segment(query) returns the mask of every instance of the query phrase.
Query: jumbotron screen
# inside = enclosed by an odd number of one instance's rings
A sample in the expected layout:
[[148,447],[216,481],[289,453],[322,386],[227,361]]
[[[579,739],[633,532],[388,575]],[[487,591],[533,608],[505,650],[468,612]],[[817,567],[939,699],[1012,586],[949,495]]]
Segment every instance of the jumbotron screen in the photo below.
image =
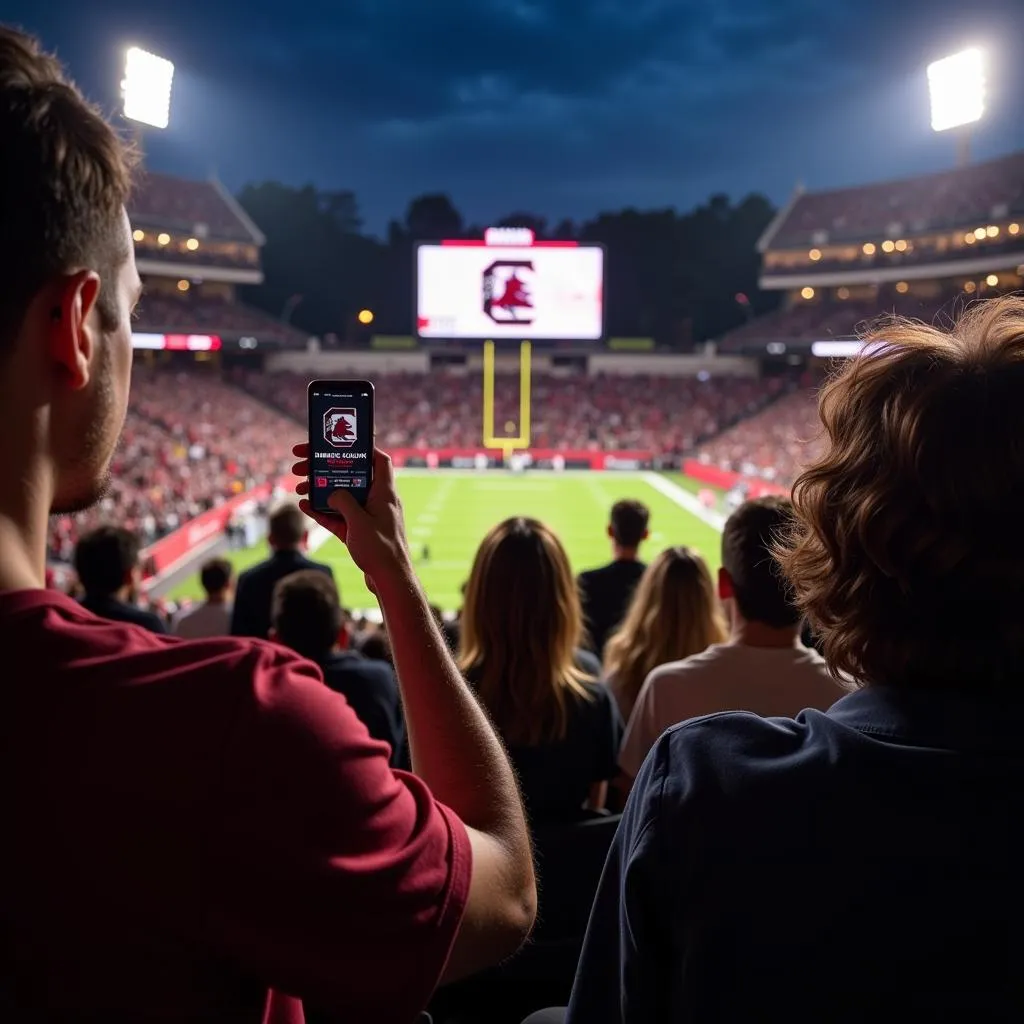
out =
[[600,341],[603,335],[603,292],[604,250],[597,246],[582,246],[572,242],[533,242],[532,233],[514,229],[490,229],[484,241],[456,240],[418,245],[416,255],[417,335],[424,340],[553,340]]

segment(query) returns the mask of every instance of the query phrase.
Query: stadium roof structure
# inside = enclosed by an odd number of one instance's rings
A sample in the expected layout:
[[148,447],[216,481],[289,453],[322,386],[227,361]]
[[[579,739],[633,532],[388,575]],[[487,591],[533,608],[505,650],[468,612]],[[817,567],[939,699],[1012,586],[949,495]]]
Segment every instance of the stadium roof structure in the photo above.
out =
[[796,249],[839,242],[854,242],[882,237],[910,236],[926,231],[975,226],[1024,212],[1024,151],[981,163],[923,176],[844,189],[808,193],[799,188],[760,238],[757,249],[762,253],[775,249]]
[[148,171],[140,176],[129,203],[129,216],[133,227],[154,228],[215,240],[238,242],[263,246],[265,237],[226,188],[216,178],[205,181],[188,180]]

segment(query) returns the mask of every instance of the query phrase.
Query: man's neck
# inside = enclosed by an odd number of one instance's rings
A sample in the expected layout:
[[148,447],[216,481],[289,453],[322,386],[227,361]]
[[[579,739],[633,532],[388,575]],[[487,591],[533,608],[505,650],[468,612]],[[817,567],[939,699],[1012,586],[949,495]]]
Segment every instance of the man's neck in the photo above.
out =
[[787,649],[799,647],[799,625],[781,628],[776,628],[760,622],[745,620],[737,614],[733,623],[729,641],[731,645],[768,649]]
[[613,557],[615,561],[621,561],[630,562],[638,560],[638,547],[623,547],[617,544],[613,544]]
[[19,517],[9,517],[0,511],[0,551],[4,552],[0,564],[0,591],[39,589],[45,585],[45,550],[46,536],[44,527],[41,533]]
[[228,597],[226,593],[217,593],[215,594],[209,594],[206,599],[206,604],[211,605],[224,605],[228,603]]

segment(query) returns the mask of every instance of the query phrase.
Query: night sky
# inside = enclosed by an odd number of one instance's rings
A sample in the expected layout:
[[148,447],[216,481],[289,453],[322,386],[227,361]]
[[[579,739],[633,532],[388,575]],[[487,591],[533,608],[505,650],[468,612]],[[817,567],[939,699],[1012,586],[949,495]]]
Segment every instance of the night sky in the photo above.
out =
[[177,66],[171,128],[146,144],[147,160],[155,169],[202,178],[215,171],[232,189],[264,179],[355,190],[368,228],[379,233],[417,193],[447,191],[469,220],[482,224],[515,210],[576,219],[624,206],[689,208],[716,191],[738,196],[757,190],[782,203],[799,179],[812,188],[841,186],[941,169],[954,162],[953,141],[929,131],[925,64],[965,45],[981,45],[988,55],[990,94],[986,119],[978,129],[973,152],[981,159],[1024,147],[1024,0],[372,0],[125,3],[3,0],[0,19],[22,25],[58,51],[83,89],[106,109],[116,109],[123,47],[132,42],[171,58]]

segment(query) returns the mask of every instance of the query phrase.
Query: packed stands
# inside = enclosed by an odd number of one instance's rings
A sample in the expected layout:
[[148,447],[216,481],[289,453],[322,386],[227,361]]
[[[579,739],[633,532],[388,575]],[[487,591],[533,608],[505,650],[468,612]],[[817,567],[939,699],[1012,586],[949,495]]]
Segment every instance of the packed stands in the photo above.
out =
[[137,368],[133,376],[130,405],[122,440],[110,470],[110,490],[97,506],[75,516],[56,518],[51,525],[50,554],[56,561],[69,561],[77,536],[101,522],[114,522],[137,532],[143,544],[149,544],[203,512],[266,481],[276,480],[290,468],[289,449],[301,435],[295,424],[222,381],[213,372],[155,371]]
[[301,348],[306,342],[309,335],[258,310],[217,296],[207,297],[197,293],[197,289],[190,289],[188,293],[180,297],[152,292],[146,294],[140,305],[137,322],[137,331],[225,334],[256,335],[261,340],[276,340],[283,344]]
[[308,334],[238,301],[236,286],[263,282],[259,251],[265,238],[229,193],[218,181],[192,181],[150,172],[143,175],[131,199],[129,213],[139,269],[145,284],[145,296],[138,313],[138,331],[150,333],[208,333],[220,336],[225,343],[235,344],[245,338],[256,341],[259,346],[306,348]]
[[[645,449],[665,455],[681,455],[743,416],[750,415],[784,390],[785,382],[778,378],[715,377],[705,381],[692,378],[641,375],[628,377],[559,377],[536,374],[532,386],[532,442],[535,447],[562,450],[616,450]],[[482,416],[482,381],[476,376],[434,373],[426,386],[422,375],[396,374],[375,377],[377,438],[385,448],[471,448],[480,445]],[[298,422],[306,423],[306,375],[237,371],[232,379],[263,401],[275,406]],[[519,377],[499,375],[495,381],[495,418],[499,428],[508,420],[517,425],[519,405]]]
[[[1024,211],[1024,151],[987,162],[904,180],[886,182],[851,188],[799,194],[770,238],[771,247],[777,249],[802,247],[828,241],[859,240],[879,234],[913,234],[984,223]],[[895,223],[901,230],[892,231]]]
[[229,193],[216,181],[194,181],[148,171],[140,177],[132,194],[129,213],[133,227],[144,230],[150,228],[171,233],[180,232],[220,240],[262,244],[263,236],[241,211]]
[[753,416],[740,422],[699,447],[698,456],[700,461],[724,470],[786,486],[791,485],[803,465],[815,456],[821,441],[821,425],[817,408],[817,388],[803,387],[781,398]]
[[1024,152],[991,161],[918,178],[818,193],[798,193],[762,236],[758,247],[762,254],[761,288],[786,292],[782,308],[726,334],[718,343],[722,352],[764,353],[766,344],[782,342],[802,351],[815,341],[854,336],[861,325],[882,313],[896,313],[928,321],[950,322],[965,302],[1024,288]]

